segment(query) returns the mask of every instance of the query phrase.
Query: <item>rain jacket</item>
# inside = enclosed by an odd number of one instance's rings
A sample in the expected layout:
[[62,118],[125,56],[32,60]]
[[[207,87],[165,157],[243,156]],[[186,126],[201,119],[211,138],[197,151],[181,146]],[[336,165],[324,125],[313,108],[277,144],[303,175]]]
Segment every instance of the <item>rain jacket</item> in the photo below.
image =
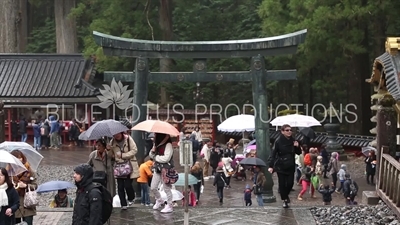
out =
[[74,205],[73,216],[72,221],[72,225],[103,225],[101,216],[102,212],[102,195],[99,189],[95,188],[91,188],[93,176],[93,170],[91,166],[87,164],[81,164],[75,168],[75,172],[81,175],[83,179],[79,182],[75,182],[77,187],[76,197]]

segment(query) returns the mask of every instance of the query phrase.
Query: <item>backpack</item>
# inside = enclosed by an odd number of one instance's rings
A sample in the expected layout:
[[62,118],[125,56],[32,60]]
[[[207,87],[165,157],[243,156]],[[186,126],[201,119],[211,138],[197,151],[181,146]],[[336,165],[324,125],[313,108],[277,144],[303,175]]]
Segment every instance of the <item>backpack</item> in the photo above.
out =
[[353,181],[352,180],[349,186],[350,192],[350,196],[356,196],[357,195],[357,191],[358,191]]
[[309,153],[307,153],[304,158],[304,165],[307,166],[311,166],[312,164],[311,157]]
[[97,188],[101,192],[102,198],[102,223],[104,224],[108,222],[111,215],[113,208],[113,204],[112,206],[113,201],[113,197],[112,197],[110,192],[102,185],[98,183],[94,183],[88,187],[86,191],[87,195],[92,189]]

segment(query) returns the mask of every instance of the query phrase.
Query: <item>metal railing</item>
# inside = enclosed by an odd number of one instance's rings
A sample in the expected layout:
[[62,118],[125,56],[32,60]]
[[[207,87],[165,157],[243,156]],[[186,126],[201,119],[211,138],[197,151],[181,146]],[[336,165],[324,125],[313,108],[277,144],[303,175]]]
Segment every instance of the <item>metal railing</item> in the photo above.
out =
[[394,158],[391,155],[387,154],[389,148],[385,146],[386,147],[382,147],[381,155],[379,161],[378,182],[376,190],[380,198],[400,217],[400,163]]

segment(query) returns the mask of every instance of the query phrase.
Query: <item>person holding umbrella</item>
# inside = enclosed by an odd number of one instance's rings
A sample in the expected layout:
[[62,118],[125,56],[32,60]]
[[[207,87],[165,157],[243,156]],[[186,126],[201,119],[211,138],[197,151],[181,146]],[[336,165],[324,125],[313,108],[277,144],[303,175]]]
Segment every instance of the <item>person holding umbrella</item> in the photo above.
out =
[[15,150],[10,153],[22,162],[27,170],[19,175],[13,177],[12,180],[19,195],[20,201],[20,208],[16,211],[15,215],[17,224],[23,220],[29,225],[33,225],[33,218],[36,214],[36,206],[29,207],[24,207],[24,202],[26,193],[30,190],[30,191],[34,191],[37,187],[36,176],[29,163],[26,157],[20,150]]
[[253,181],[253,185],[254,193],[256,196],[257,202],[259,206],[264,206],[263,203],[262,191],[261,191],[265,184],[266,180],[266,178],[264,174],[261,170],[261,167],[259,166],[255,166],[253,170],[254,174],[252,179]]
[[168,213],[173,212],[172,193],[171,189],[173,185],[164,183],[162,177],[161,172],[163,168],[170,168],[174,167],[173,160],[173,149],[171,140],[170,135],[161,133],[155,133],[155,144],[153,148],[150,152],[150,156],[154,161],[154,167],[153,176],[151,184],[151,189],[156,199],[153,209],[155,210],[159,209],[164,202],[161,197],[161,195],[158,188],[161,183],[167,196],[167,203],[160,213]]
[[283,207],[287,208],[289,207],[288,203],[290,203],[289,194],[294,184],[295,160],[295,154],[300,155],[302,151],[299,145],[298,141],[295,140],[292,135],[292,130],[290,125],[286,124],[281,127],[281,134],[275,142],[271,155],[269,162],[269,167],[268,171],[271,173],[276,172],[278,176],[278,184],[280,192],[281,199],[283,202]]
[[[120,176],[116,176],[117,182],[117,189],[118,195],[120,199],[122,209],[126,210],[128,205],[132,205],[135,200],[135,192],[132,184],[133,180],[139,177],[139,168],[136,157],[137,152],[137,148],[136,144],[133,139],[129,135],[125,135],[123,131],[114,135],[110,143],[107,147],[107,154],[115,159],[116,164],[124,165],[124,168],[129,168],[130,171],[123,171],[129,173],[129,175]],[[128,203],[125,197],[125,191],[128,198]],[[114,167],[114,175],[116,169]]]
[[61,189],[63,190],[58,190],[58,192],[55,196],[53,200],[52,200],[50,204],[50,208],[72,208],[73,206],[73,201],[71,197],[67,196],[67,189]]

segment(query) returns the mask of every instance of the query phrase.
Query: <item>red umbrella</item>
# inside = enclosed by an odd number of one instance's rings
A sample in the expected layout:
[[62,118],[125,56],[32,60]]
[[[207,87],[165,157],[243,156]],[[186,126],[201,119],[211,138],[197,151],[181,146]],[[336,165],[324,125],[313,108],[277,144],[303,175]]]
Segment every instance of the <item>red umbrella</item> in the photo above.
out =
[[172,125],[167,122],[162,121],[158,120],[147,120],[138,124],[132,128],[132,130],[136,130],[149,132],[154,133],[160,133],[167,134],[173,136],[177,136],[179,135],[179,131]]

